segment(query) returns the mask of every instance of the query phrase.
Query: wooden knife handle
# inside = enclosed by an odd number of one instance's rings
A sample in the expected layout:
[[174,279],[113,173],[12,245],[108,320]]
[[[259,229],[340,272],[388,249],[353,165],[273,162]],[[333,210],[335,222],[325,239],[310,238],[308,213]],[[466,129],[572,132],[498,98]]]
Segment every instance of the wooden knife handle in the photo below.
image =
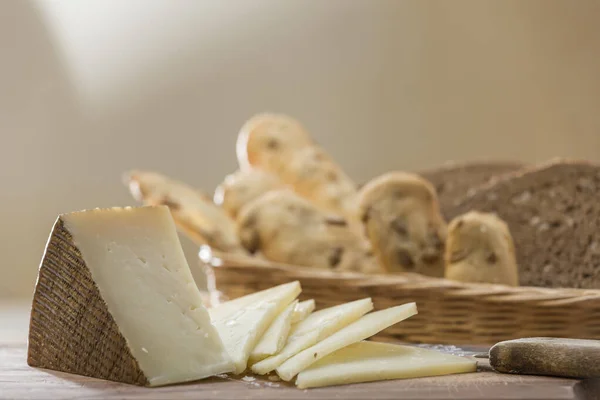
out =
[[489,356],[490,364],[494,370],[504,373],[534,375],[542,375],[575,378],[583,378],[600,377],[600,340],[591,340],[537,337],[512,340],[497,343],[490,349]]

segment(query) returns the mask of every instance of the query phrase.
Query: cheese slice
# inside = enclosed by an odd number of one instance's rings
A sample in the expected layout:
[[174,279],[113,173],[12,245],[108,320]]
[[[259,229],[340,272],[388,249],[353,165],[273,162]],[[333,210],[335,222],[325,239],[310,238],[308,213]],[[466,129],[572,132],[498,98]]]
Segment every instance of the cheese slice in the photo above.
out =
[[476,361],[469,358],[461,357],[421,348],[384,343],[362,341],[352,344],[333,353],[318,361],[307,369],[299,373],[296,382],[297,387],[302,389],[316,387],[394,379],[426,377],[461,373],[476,372]]
[[315,301],[312,299],[298,303],[295,307],[291,322],[293,325],[305,319],[314,311],[315,307]]
[[303,350],[314,345],[324,339],[355,321],[373,309],[373,305],[370,298],[363,299],[317,311],[308,316],[305,320],[293,326],[285,346],[279,353],[271,357],[265,359],[253,365],[252,370],[254,373],[264,375],[274,370],[287,360]]
[[209,309],[210,317],[235,365],[235,373],[240,374],[245,370],[252,350],[277,316],[302,292],[299,282],[295,281],[233,300]]
[[313,346],[300,352],[279,366],[276,370],[278,375],[284,380],[289,381],[296,375],[307,368],[312,364],[324,357],[342,348],[370,337],[387,328],[418,313],[415,303],[408,303],[403,305],[390,308],[371,313],[366,315]]
[[300,287],[298,282],[294,281],[286,284],[280,285],[233,299],[228,301],[217,303],[216,301],[211,309],[218,309],[219,318],[224,318],[231,315],[252,304],[265,299],[270,298],[275,294],[288,290],[290,288]]
[[292,317],[298,303],[297,299],[280,313],[269,327],[253,350],[250,355],[250,362],[251,364],[277,353],[283,348],[287,339],[291,326]]
[[153,207],[100,209],[72,213],[59,216],[51,233],[39,271],[32,309],[29,337],[28,360],[29,365],[140,385],[155,386],[195,380],[221,373],[233,371],[233,364],[202,303],[201,295],[195,284],[177,236],[174,222],[166,206]]

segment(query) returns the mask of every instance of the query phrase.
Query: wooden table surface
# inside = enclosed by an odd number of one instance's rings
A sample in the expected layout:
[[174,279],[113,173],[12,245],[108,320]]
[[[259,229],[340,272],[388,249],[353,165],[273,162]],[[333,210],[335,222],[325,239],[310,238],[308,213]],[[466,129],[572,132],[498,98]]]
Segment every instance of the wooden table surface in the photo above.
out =
[[157,388],[144,388],[52,371],[32,368],[26,364],[26,345],[14,344],[0,344],[0,398],[7,399],[201,399],[324,399],[489,399],[583,399],[600,399],[600,384],[596,381],[581,381],[566,379],[498,374],[487,370],[471,374],[464,374],[441,377],[399,380],[301,390],[283,382],[273,382],[260,377],[245,376],[236,379],[224,376],[213,378],[195,383]]
[[[195,383],[157,388],[144,388],[58,372],[28,367],[26,363],[26,311],[7,313],[0,308],[0,399],[217,399],[258,399],[262,400],[277,399],[419,399],[537,399],[541,400],[564,399],[600,400],[600,380],[581,381],[570,379],[508,375],[491,372],[484,359],[477,373],[439,377],[388,381],[302,390],[283,382],[274,382],[261,377],[243,376],[234,379],[226,376],[213,378]],[[466,350],[482,350],[473,348]]]

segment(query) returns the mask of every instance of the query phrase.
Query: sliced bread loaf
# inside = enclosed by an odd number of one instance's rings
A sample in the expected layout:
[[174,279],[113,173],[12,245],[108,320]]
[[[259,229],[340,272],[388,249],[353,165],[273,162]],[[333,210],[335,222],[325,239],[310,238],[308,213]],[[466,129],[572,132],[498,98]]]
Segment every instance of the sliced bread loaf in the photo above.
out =
[[492,161],[490,162],[478,161],[463,163],[449,163],[443,166],[433,169],[418,172],[417,173],[432,183],[436,189],[438,196],[442,213],[448,221],[451,219],[450,215],[455,216],[458,215],[454,210],[466,193],[471,192],[476,188],[490,181],[493,177],[518,170],[524,167],[524,164],[518,162],[502,161]]
[[600,288],[600,166],[589,162],[568,160],[554,160],[545,164],[504,176],[467,195],[453,210],[449,218],[473,210],[495,213],[507,223],[514,238],[521,285],[553,287]]

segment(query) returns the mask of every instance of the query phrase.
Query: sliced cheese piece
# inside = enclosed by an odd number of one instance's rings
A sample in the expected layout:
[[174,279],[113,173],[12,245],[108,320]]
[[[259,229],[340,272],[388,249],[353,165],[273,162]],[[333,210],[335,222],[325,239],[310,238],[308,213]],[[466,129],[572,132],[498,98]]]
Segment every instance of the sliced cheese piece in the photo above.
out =
[[390,308],[371,313],[366,315],[313,346],[302,351],[279,366],[276,370],[277,374],[284,380],[289,381],[296,375],[320,359],[342,348],[370,337],[387,328],[418,313],[415,303],[408,303],[403,305]]
[[295,324],[305,319],[314,311],[315,307],[315,301],[312,299],[310,299],[297,304],[293,314],[291,322]]
[[282,350],[274,356],[265,359],[253,365],[251,370],[255,373],[263,375],[268,373],[274,370],[287,360],[303,350],[314,345],[324,339],[355,321],[373,309],[373,305],[370,298],[363,299],[317,311],[308,316],[305,320],[293,326],[286,344]]
[[286,341],[291,328],[291,322],[294,311],[298,303],[297,299],[280,313],[269,327],[253,350],[250,355],[250,362],[251,364],[277,353],[282,349]]
[[469,358],[461,357],[421,348],[384,343],[362,341],[352,344],[333,353],[316,362],[309,368],[299,373],[296,382],[297,387],[302,389],[316,387],[394,379],[426,377],[471,372],[476,372],[476,362]]
[[214,304],[211,310],[214,309],[218,309],[218,314],[221,319],[231,315],[252,304],[265,299],[271,298],[276,294],[288,290],[291,288],[300,287],[299,282],[295,281],[286,284],[280,285],[267,289],[236,298],[231,300]]
[[28,365],[134,384],[156,386],[200,379],[217,374],[234,371],[233,364],[202,303],[201,295],[195,284],[181,247],[174,222],[166,206],[153,207],[100,209],[72,213],[59,216],[51,233],[40,268],[33,302],[28,345]]
[[209,310],[210,316],[235,366],[235,374],[241,374],[246,368],[250,354],[262,336],[277,316],[298,296],[301,291],[300,283],[296,281],[249,295],[254,301],[247,305],[244,297],[230,301]]

